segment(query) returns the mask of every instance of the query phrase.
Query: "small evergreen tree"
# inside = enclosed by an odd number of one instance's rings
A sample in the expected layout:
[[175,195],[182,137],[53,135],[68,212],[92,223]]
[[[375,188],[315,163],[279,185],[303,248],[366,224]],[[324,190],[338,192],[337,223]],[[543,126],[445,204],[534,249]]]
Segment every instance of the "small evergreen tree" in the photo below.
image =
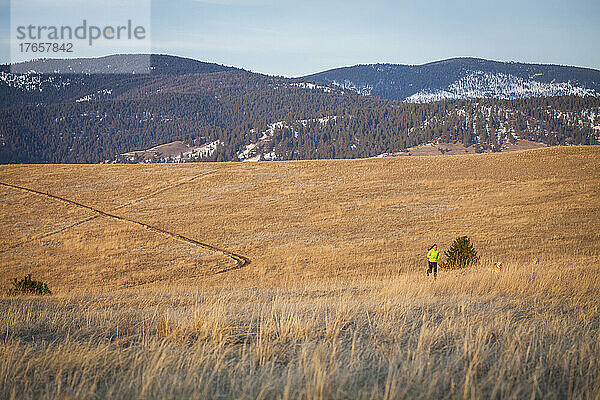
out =
[[453,269],[464,268],[478,263],[479,257],[469,238],[466,236],[462,236],[455,239],[450,248],[445,253],[446,260],[443,264],[443,268]]
[[32,280],[30,273],[23,278],[24,279],[18,280],[14,277],[13,283],[13,287],[8,291],[9,295],[30,294],[41,295],[52,294],[46,283],[40,281]]

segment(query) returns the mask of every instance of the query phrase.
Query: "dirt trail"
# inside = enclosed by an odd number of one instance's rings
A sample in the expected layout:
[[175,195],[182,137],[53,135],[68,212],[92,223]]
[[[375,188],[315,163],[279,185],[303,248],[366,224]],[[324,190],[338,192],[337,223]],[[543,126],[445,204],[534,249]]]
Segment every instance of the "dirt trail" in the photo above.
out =
[[[4,249],[0,250],[0,254],[4,253],[8,251],[22,246],[29,243],[46,238],[65,231],[71,228],[73,228],[100,217],[100,213],[78,221],[53,231],[20,241]],[[140,202],[147,199],[155,196],[163,192],[193,181],[201,177],[213,174],[217,171],[209,171],[196,175],[190,178],[179,181],[174,184],[164,187],[139,198],[120,205],[108,211],[112,212],[120,209]]]
[[151,198],[165,191],[173,189],[177,187],[185,184],[190,183],[199,178],[214,174],[217,172],[215,171],[208,171],[193,176],[193,177],[181,180],[173,184],[157,190],[148,194],[137,199],[132,200],[128,202],[118,206],[109,211],[115,211],[122,208],[138,203],[149,198]]
[[[220,273],[235,269],[241,268],[249,264],[250,260],[243,256],[185,236],[154,226],[108,212],[59,196],[29,188],[7,183],[0,182],[0,185],[11,188],[31,193],[80,207],[94,212],[98,214],[70,225],[61,229],[42,236],[45,237],[84,223],[101,216],[103,216],[117,220],[141,226],[147,229],[188,243],[202,248],[220,253],[234,260],[236,263],[235,267],[225,270],[216,273]],[[180,182],[167,188],[161,189],[139,199],[133,200],[114,209],[119,209],[143,200],[161,192],[190,181],[198,177],[206,175],[210,173],[205,173],[184,182]],[[22,245],[22,242],[17,245]],[[9,249],[1,251],[4,252]],[[38,238],[32,240],[40,239]]]

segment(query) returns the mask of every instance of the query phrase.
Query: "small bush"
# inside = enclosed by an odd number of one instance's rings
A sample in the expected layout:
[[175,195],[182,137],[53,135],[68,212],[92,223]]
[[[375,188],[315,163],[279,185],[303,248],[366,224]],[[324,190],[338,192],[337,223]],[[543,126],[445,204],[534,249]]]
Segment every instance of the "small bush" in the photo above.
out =
[[466,235],[455,239],[450,248],[445,253],[446,260],[443,265],[444,268],[453,269],[464,268],[478,263],[479,257],[469,238]]
[[9,295],[30,294],[39,295],[43,295],[52,294],[46,283],[40,281],[32,280],[30,273],[23,278],[24,279],[18,280],[14,277],[13,283],[13,287],[8,291]]

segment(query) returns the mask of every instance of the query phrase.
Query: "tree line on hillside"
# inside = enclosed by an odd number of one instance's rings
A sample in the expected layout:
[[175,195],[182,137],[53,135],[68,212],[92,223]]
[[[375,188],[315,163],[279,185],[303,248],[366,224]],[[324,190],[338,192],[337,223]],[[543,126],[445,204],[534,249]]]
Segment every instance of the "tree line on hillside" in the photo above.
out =
[[511,62],[502,62],[473,58],[454,58],[420,65],[376,64],[352,66],[334,69],[306,76],[301,79],[330,84],[334,82],[343,86],[355,86],[360,90],[368,89],[370,95],[391,100],[402,100],[422,90],[443,89],[463,78],[468,72],[480,72],[492,74],[503,74],[528,81],[533,79],[537,82],[551,83],[556,82],[568,82],[586,87],[600,93],[600,71],[584,68],[554,65],[530,64]]
[[[297,87],[282,79],[258,77],[244,80],[244,84],[221,82],[196,90],[185,86],[189,93],[162,91],[126,98],[44,105],[31,105],[0,110],[0,163],[94,163],[112,159],[118,154],[179,140],[194,145],[220,140],[223,144],[205,161],[236,161],[238,153],[248,144],[257,142],[271,123],[284,121],[281,127],[275,129],[267,150],[276,152],[279,159],[355,158],[400,151],[430,141],[460,142],[467,146],[475,144],[482,150],[498,150],[503,142],[519,139],[528,139],[549,144],[599,144],[598,131],[593,128],[600,125],[600,99],[591,97],[584,98],[571,96],[509,100],[486,99],[476,100],[452,100],[421,104],[382,100],[341,91],[326,93],[322,90]],[[336,116],[325,121],[318,118]]]

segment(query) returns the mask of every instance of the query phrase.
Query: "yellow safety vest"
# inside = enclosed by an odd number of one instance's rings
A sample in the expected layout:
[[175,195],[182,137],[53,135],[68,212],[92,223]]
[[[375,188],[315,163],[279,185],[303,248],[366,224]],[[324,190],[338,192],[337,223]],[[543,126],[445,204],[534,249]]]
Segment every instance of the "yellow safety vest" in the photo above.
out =
[[430,262],[437,262],[438,260],[439,251],[435,250],[436,249],[432,249],[428,252],[427,257]]

